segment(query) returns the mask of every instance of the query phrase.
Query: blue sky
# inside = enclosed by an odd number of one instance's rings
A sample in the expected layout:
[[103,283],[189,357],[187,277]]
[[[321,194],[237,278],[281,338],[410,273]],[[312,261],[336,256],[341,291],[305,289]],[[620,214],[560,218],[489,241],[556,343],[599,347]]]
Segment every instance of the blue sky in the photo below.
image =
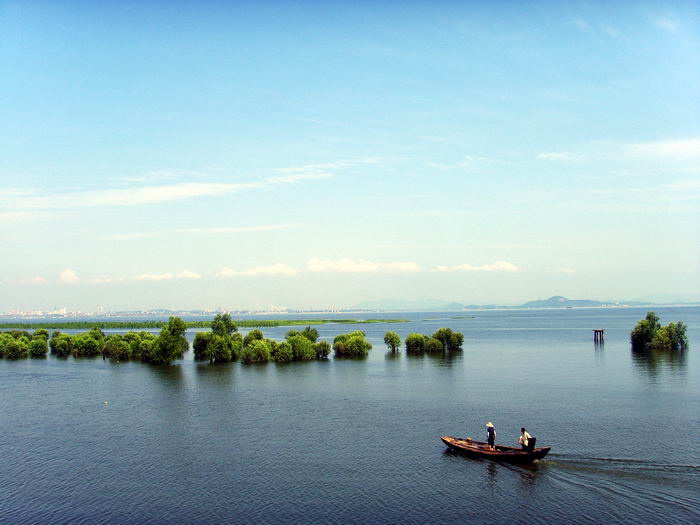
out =
[[165,308],[348,307],[365,300],[435,298],[473,303],[514,304],[555,294],[600,300],[673,297],[700,301],[700,66],[700,2],[302,2],[1,2],[0,10],[0,216],[0,310],[66,307],[71,310]]

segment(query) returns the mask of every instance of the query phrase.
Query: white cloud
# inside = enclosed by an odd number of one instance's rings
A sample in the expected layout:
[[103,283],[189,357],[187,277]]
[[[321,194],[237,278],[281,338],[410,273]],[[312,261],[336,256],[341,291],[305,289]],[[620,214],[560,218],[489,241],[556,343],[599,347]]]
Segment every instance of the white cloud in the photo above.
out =
[[183,270],[183,271],[176,275],[175,277],[179,279],[201,279],[201,275],[195,273],[188,270]]
[[184,270],[178,274],[167,273],[159,274],[143,274],[135,276],[135,280],[148,281],[166,281],[176,279],[199,279],[202,277],[200,275],[195,273],[188,270]]
[[312,272],[354,273],[412,273],[420,271],[420,267],[414,262],[393,262],[381,263],[369,261],[362,259],[356,259],[344,258],[336,260],[322,259],[315,257],[308,260],[307,265],[307,269]]
[[76,272],[70,269],[67,269],[60,273],[59,278],[59,282],[66,284],[73,284],[81,281]]
[[678,28],[678,24],[673,20],[669,18],[665,17],[660,17],[652,19],[653,24],[660,29],[670,32],[676,32]]
[[320,173],[304,173],[296,174],[274,177],[267,178],[266,181],[273,184],[277,183],[288,184],[293,184],[303,180],[316,179],[324,179],[333,177],[333,174],[329,173],[322,172]]
[[442,272],[516,272],[521,271],[519,267],[512,263],[503,261],[497,261],[491,264],[486,264],[478,266],[467,264],[448,266],[438,266],[433,269],[433,271]]
[[580,160],[580,157],[571,153],[567,152],[543,152],[536,155],[536,158],[540,160],[553,161],[560,161],[569,162],[576,161]]
[[138,239],[151,238],[159,236],[163,234],[163,232],[142,232],[140,233],[129,233],[113,234],[101,236],[100,235],[99,239],[106,240],[134,240]]
[[265,231],[284,230],[298,228],[302,226],[298,224],[274,224],[272,225],[244,226],[220,227],[205,227],[187,228],[175,230],[175,233],[201,234],[234,233],[256,232]]
[[558,271],[563,274],[572,275],[576,273],[576,270],[571,268],[560,268]]
[[185,200],[197,197],[224,194],[247,189],[263,187],[263,183],[183,183],[171,185],[150,186],[122,189],[95,190],[60,194],[28,196],[18,200],[14,199],[7,202],[8,207],[19,209],[64,209],[94,207],[108,207],[129,206],[160,203]]
[[281,275],[292,276],[298,274],[299,270],[283,263],[278,263],[270,265],[264,266],[259,266],[243,271],[237,271],[231,268],[227,267],[222,268],[220,272],[217,275],[221,277],[250,276],[267,275]]
[[639,158],[649,158],[665,160],[681,160],[694,159],[700,157],[700,138],[690,138],[686,139],[659,141],[633,144],[629,145],[625,148],[625,152],[628,157]]
[[95,278],[93,281],[93,283],[98,284],[105,284],[113,282],[114,281],[110,278]]
[[43,285],[47,283],[47,279],[44,279],[46,278],[40,276],[36,276],[36,277],[25,279],[20,280],[18,284],[27,285]]

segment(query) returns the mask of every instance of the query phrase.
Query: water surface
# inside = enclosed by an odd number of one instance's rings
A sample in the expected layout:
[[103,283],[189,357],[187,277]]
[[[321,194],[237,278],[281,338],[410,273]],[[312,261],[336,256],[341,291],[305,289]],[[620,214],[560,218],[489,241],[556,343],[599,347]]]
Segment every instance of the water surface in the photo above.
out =
[[[94,359],[58,359],[0,360],[0,523],[70,523],[265,522],[329,523],[544,522],[698,522],[700,518],[699,376],[700,308],[655,308],[663,323],[683,319],[689,326],[690,351],[680,355],[635,355],[629,350],[629,331],[645,314],[645,309],[589,309],[401,314],[411,323],[317,326],[324,339],[352,329],[365,329],[374,347],[368,359],[248,366],[239,363],[216,365],[193,362],[190,354],[170,367]],[[494,421],[500,442],[513,445],[523,424],[542,444],[554,447],[548,458],[530,468],[470,459],[447,452],[438,437],[443,434],[485,438],[484,422]],[[455,355],[415,357],[387,354],[382,341],[384,331],[431,333],[443,325],[465,333],[464,351]],[[605,328],[606,344],[596,347],[592,342],[592,328]],[[266,336],[281,338],[287,328],[264,329]]]

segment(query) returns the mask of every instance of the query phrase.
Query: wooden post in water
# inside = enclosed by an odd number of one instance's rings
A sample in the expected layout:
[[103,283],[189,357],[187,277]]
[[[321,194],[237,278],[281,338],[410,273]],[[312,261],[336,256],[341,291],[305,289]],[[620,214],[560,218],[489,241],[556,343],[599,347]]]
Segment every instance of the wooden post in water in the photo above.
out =
[[604,342],[604,329],[595,329],[593,330],[594,338],[594,343],[599,344],[605,343]]

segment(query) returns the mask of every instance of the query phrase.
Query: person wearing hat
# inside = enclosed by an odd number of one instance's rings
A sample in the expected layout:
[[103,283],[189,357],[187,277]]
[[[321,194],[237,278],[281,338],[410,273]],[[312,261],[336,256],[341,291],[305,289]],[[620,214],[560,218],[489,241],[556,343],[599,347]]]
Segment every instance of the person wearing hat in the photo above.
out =
[[496,432],[494,426],[491,421],[486,424],[487,433],[488,435],[487,440],[489,447],[491,450],[495,450],[495,442]]

